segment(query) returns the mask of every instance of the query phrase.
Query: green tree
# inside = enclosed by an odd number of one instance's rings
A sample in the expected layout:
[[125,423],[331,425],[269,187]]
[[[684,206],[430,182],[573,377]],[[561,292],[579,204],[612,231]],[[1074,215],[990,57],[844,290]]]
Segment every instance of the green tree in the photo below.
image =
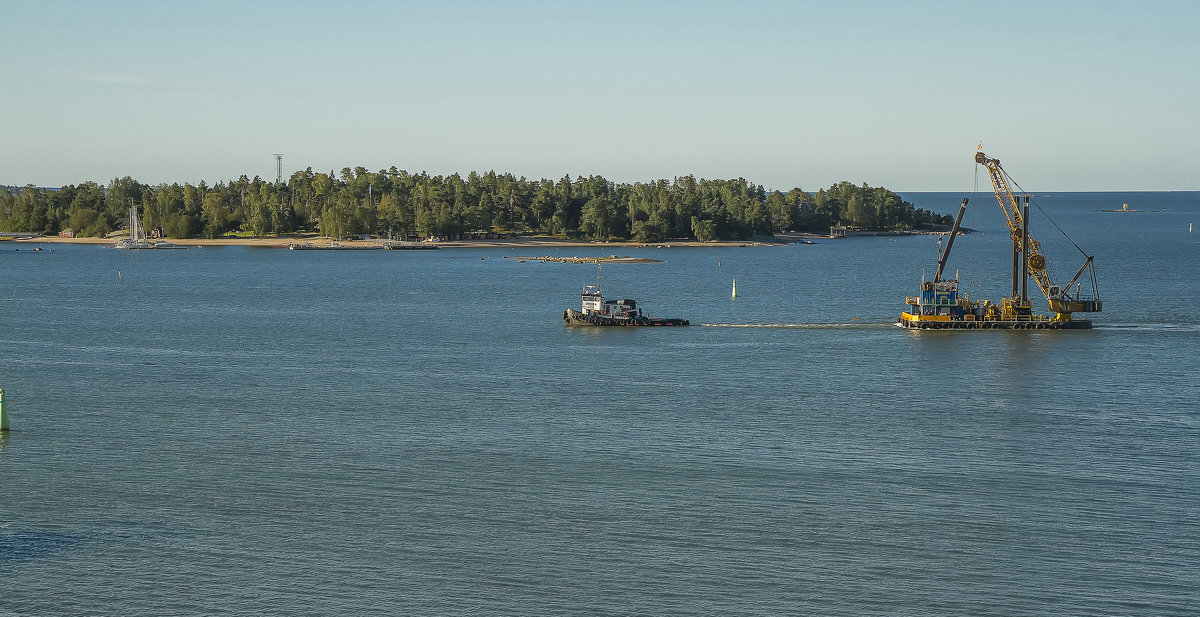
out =
[[68,220],[68,225],[76,231],[78,235],[92,237],[104,237],[110,230],[106,222],[102,222],[102,218],[100,212],[94,209],[86,208],[82,208],[72,212]]
[[226,209],[220,192],[215,190],[204,196],[203,203],[203,210],[204,230],[207,237],[211,238],[215,238],[224,233],[226,229],[225,225],[227,218]]
[[692,233],[695,239],[702,242],[709,242],[717,239],[716,226],[712,221],[705,220],[694,216],[691,220],[691,225]]
[[603,197],[594,197],[586,203],[582,210],[580,225],[582,231],[590,238],[594,240],[607,240],[611,234],[611,219],[608,205]]
[[170,217],[166,222],[164,226],[164,230],[167,236],[171,238],[186,239],[196,237],[200,232],[202,224],[199,218],[186,213],[181,212]]

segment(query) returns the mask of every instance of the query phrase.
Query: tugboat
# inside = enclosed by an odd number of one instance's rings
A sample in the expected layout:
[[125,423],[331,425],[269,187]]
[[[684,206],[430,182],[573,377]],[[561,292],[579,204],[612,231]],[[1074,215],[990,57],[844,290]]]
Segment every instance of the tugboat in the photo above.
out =
[[[910,329],[1091,329],[1093,321],[1073,317],[1073,313],[1090,313],[1102,311],[1092,256],[1084,254],[1086,259],[1073,278],[1064,287],[1051,282],[1041,244],[1031,236],[1029,225],[1029,195],[1013,195],[1009,187],[1007,174],[996,160],[978,151],[974,160],[988,169],[995,196],[1006,216],[1012,242],[1012,277],[1011,294],[994,303],[988,300],[973,300],[959,293],[959,280],[943,279],[942,275],[969,200],[964,199],[950,232],[945,250],[940,252],[936,273],[932,281],[922,281],[920,295],[906,297],[907,310],[900,315],[896,325]],[[1032,277],[1045,297],[1052,316],[1034,314],[1027,284]],[[1080,277],[1090,271],[1091,294],[1083,292]]]
[[586,285],[583,289],[581,310],[566,309],[563,313],[563,321],[570,326],[689,326],[688,319],[670,318],[651,318],[643,315],[641,309],[637,308],[636,301],[631,299],[604,300],[598,285]]

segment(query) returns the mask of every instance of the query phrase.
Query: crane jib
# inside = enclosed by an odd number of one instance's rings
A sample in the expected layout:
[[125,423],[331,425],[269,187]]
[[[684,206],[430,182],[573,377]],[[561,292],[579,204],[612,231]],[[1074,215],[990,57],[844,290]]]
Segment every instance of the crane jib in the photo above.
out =
[[[1062,318],[1069,319],[1071,312],[1097,312],[1102,309],[1095,278],[1093,257],[1088,255],[1084,264],[1066,286],[1061,288],[1053,284],[1047,271],[1047,263],[1040,244],[1029,231],[1027,205],[1024,214],[1019,206],[1017,196],[1013,194],[1000,161],[986,156],[983,152],[976,152],[975,161],[987,168],[996,199],[1005,215],[1013,243],[1014,264],[1019,254],[1022,270],[1028,267],[1028,274],[1032,276],[1053,310]],[[1081,298],[1070,294],[1072,288],[1088,268],[1092,268],[1093,293],[1091,298]],[[1016,292],[1018,274],[1014,267],[1014,296]]]
[[934,278],[935,283],[940,281],[942,272],[950,254],[955,239],[959,230],[969,199],[963,198],[960,208],[950,232],[946,247],[939,259],[938,268]]

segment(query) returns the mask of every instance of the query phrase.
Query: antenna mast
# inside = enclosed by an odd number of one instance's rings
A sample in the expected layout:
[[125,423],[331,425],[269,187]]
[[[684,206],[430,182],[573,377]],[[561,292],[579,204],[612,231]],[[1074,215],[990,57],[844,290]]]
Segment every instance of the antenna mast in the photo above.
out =
[[282,154],[278,153],[272,155],[276,158],[277,178],[276,185],[282,184]]

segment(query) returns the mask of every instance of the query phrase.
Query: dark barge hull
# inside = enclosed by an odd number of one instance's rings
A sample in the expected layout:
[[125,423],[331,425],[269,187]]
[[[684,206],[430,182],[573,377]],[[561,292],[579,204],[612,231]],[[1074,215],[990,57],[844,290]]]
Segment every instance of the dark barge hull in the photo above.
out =
[[636,317],[619,319],[615,318],[595,315],[589,315],[568,308],[563,315],[564,322],[570,326],[604,326],[625,327],[648,326],[687,326],[691,324],[687,319]]
[[897,320],[897,325],[909,329],[934,330],[970,330],[993,329],[1016,330],[1056,330],[1079,329],[1092,329],[1092,320],[1075,320],[1059,322],[1053,322],[1048,320],[1016,321],[987,320],[983,321],[942,321],[908,320],[902,318]]

